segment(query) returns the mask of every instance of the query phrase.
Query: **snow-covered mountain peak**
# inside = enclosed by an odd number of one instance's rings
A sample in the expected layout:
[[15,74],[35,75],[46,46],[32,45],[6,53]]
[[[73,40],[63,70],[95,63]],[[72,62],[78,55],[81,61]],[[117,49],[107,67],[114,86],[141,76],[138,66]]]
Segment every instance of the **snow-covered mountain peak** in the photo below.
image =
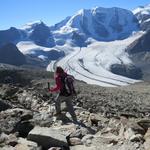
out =
[[36,27],[37,25],[44,24],[41,20],[36,20],[38,21],[30,22],[26,23],[23,27],[19,28],[23,30],[28,30],[28,31]]
[[145,31],[145,30],[149,30],[150,18],[150,3],[149,5],[141,6],[133,10],[134,15],[136,16],[140,24],[141,28],[141,29]]
[[80,39],[85,46],[89,38],[100,41],[112,41],[117,40],[124,39],[132,35],[132,32],[137,31],[139,30],[139,26],[137,18],[135,17],[131,11],[124,9],[115,7],[111,8],[95,7],[96,8],[88,9],[82,9],[80,10],[71,17],[66,18],[66,19],[52,27],[52,32],[56,41],[58,41],[57,43],[62,45],[62,43],[66,43],[67,41],[71,42],[70,41],[79,46],[82,43],[77,39]]
[[78,15],[84,15],[84,14],[86,10],[87,9],[81,9],[75,14]]
[[150,14],[150,4],[149,4],[145,6],[140,6],[137,8],[133,10],[133,12],[135,15],[140,13],[143,14]]

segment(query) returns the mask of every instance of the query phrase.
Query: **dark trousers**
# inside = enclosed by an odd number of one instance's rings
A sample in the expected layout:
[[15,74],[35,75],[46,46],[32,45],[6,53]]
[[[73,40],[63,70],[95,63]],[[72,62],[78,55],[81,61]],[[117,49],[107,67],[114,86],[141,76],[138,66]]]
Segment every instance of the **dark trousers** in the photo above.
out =
[[67,96],[61,96],[58,94],[55,101],[56,113],[59,113],[57,114],[61,113],[61,102],[65,102],[67,107],[68,112],[69,112],[72,117],[73,120],[77,120],[76,117],[76,113],[75,115],[74,109],[72,103],[73,96],[72,95],[70,96],[65,97]]

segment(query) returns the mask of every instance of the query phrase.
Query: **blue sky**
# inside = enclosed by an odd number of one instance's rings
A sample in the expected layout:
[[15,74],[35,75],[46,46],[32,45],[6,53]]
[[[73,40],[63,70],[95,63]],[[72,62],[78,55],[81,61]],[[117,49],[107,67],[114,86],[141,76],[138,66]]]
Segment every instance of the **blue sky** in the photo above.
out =
[[7,29],[12,26],[16,27],[20,27],[24,25],[25,23],[38,20],[42,20],[44,22],[48,25],[52,25],[60,21],[66,17],[72,15],[80,9],[84,8],[87,9],[92,8],[96,6],[107,7],[119,7],[128,9],[132,10],[138,6],[149,4],[150,4],[150,0],[0,0],[0,30]]

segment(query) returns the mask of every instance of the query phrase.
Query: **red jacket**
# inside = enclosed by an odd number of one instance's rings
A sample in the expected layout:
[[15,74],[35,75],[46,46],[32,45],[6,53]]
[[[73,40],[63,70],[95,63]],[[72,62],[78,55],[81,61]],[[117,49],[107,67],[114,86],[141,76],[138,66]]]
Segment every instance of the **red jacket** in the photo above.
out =
[[61,87],[62,89],[61,78],[59,74],[55,77],[55,81],[56,85],[52,88],[48,90],[51,92],[55,92],[60,91]]

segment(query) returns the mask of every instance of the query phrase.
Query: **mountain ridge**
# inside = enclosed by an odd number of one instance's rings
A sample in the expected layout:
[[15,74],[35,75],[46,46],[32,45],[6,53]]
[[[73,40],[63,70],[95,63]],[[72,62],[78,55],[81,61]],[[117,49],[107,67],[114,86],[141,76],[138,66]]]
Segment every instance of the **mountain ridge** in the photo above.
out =
[[[67,61],[62,62],[61,60],[69,55],[74,52],[78,52],[79,48],[82,52],[82,50],[87,49],[87,55],[85,52],[84,56],[91,54],[91,58],[85,57],[80,55],[80,58],[75,60],[74,64],[78,63],[82,66],[81,73],[85,76],[85,71],[93,71],[89,65],[91,60],[96,64],[99,72],[109,72],[112,79],[113,76],[112,72],[118,75],[116,77],[120,78],[122,75],[126,77],[132,77],[138,72],[141,79],[140,71],[135,62],[130,58],[130,54],[127,47],[131,47],[130,45],[129,38],[133,42],[144,35],[141,31],[148,32],[142,28],[138,17],[130,11],[125,9],[115,7],[111,8],[96,7],[92,9],[84,9],[80,10],[72,16],[66,18],[53,26],[48,26],[41,21],[37,21],[32,23],[28,23],[27,25],[22,28],[18,29],[18,30],[21,35],[20,41],[17,44],[17,46],[21,52],[25,55],[29,55],[36,58],[40,59],[47,64],[49,60],[49,62],[54,65],[50,65],[52,68],[47,67],[51,70],[56,67],[56,65],[62,65]],[[97,43],[96,51],[94,53],[94,46],[90,51],[89,47],[94,44],[92,43]],[[98,57],[93,61],[93,60],[97,52]],[[54,53],[59,57],[52,57]],[[70,67],[70,74],[74,72]],[[63,67],[69,69],[67,64]],[[91,76],[93,76],[95,72],[91,72]],[[113,82],[112,80],[111,83],[115,83],[115,77]],[[111,55],[111,50],[115,54]],[[124,73],[120,73],[121,69]],[[100,55],[99,52],[103,52]],[[105,59],[101,59],[102,56]],[[102,79],[98,77],[100,81]],[[96,75],[94,78],[97,79]],[[131,69],[130,71],[127,69]],[[106,74],[103,75],[106,76]]]

